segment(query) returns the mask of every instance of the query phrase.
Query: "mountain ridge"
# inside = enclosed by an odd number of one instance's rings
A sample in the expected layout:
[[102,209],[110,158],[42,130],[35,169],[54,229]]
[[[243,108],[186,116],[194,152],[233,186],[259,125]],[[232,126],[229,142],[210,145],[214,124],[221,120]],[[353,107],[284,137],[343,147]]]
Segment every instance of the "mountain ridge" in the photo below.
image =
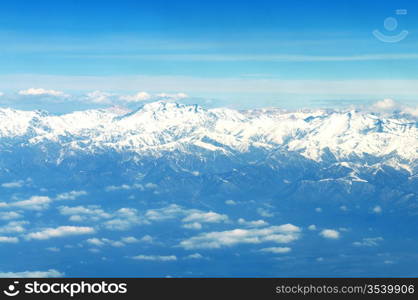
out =
[[319,109],[294,111],[287,111],[279,109],[236,110],[225,108],[205,109],[197,105],[186,105],[168,102],[159,101],[146,104],[134,111],[128,112],[121,110],[102,109],[79,111],[59,116],[51,115],[43,111],[21,111],[5,108],[0,109],[0,142],[18,140],[21,145],[40,146],[51,143],[62,149],[92,153],[109,150],[120,152],[132,152],[142,155],[158,156],[164,152],[183,151],[192,155],[198,153],[215,153],[221,155],[237,155],[254,151],[261,151],[271,153],[280,149],[285,151],[299,153],[306,158],[319,162],[329,157],[338,161],[350,161],[354,158],[376,157],[400,168],[409,167],[410,171],[416,167],[418,156],[418,124],[412,116],[402,115],[385,116],[354,110],[323,110]]

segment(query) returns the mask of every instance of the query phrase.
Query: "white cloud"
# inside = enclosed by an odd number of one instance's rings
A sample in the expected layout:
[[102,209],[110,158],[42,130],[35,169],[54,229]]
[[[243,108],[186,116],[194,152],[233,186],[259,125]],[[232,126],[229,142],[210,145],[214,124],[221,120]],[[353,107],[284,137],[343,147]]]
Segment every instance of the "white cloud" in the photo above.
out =
[[201,259],[205,258],[200,254],[198,253],[195,253],[191,254],[185,257],[185,259]]
[[26,231],[26,229],[22,226],[30,223],[26,221],[12,221],[7,224],[1,227],[0,228],[0,233],[21,233]]
[[191,212],[189,215],[182,219],[183,222],[191,222],[210,223],[217,223],[224,222],[228,221],[228,216],[221,214],[223,215],[210,211],[208,212]]
[[156,96],[161,99],[171,100],[175,100],[173,101],[184,99],[190,97],[187,94],[183,93],[170,94],[164,93],[159,93],[161,94],[157,94]]
[[372,105],[372,109],[380,111],[391,111],[398,107],[398,105],[394,100],[390,99],[385,99],[375,103]]
[[171,261],[176,261],[177,259],[178,258],[174,255],[165,256],[155,255],[136,255],[138,256],[134,256],[131,258],[136,260],[153,261],[160,261],[164,262]]
[[348,211],[348,210],[347,206],[343,205],[341,207],[340,205],[340,210],[343,211]]
[[138,92],[138,93],[131,95],[124,95],[119,97],[119,100],[126,102],[131,103],[141,102],[151,100],[160,100],[175,101],[184,99],[189,97],[187,94],[183,93],[161,93],[152,95],[146,92]]
[[138,213],[136,209],[132,208],[121,208],[115,212],[119,215],[126,217],[133,217],[137,216]]
[[147,210],[145,214],[146,218],[153,221],[161,221],[176,218],[182,216],[184,213],[184,211],[179,205],[173,204],[170,205],[159,209],[155,209]]
[[317,230],[317,229],[316,225],[312,224],[313,225],[309,225],[308,228],[309,230],[313,231]]
[[105,228],[109,229],[110,230],[127,230],[133,226],[138,225],[144,224],[148,224],[148,221],[141,218],[138,214],[137,210],[132,208],[122,208],[120,209],[113,214],[115,218],[105,222],[104,224]]
[[61,206],[58,208],[61,214],[63,215],[86,214],[99,215],[105,212],[99,207],[101,206],[93,205],[91,206],[86,206],[88,207],[82,206],[76,206],[72,207],[66,206]]
[[124,190],[129,190],[133,188],[129,185],[125,184],[122,185],[116,186],[114,185],[108,186],[104,189],[107,191],[111,191]]
[[106,244],[100,239],[96,238],[91,238],[85,241],[88,241],[86,242],[92,245],[98,246],[102,246]]
[[120,96],[119,99],[126,102],[140,102],[144,101],[149,100],[151,99],[151,95],[146,92],[139,92],[133,95]]
[[100,238],[89,238],[91,239],[87,239],[86,242],[92,245],[100,247],[105,245],[109,245],[115,247],[123,247],[126,245],[121,241],[115,241],[110,239],[104,238],[98,239]]
[[225,204],[230,205],[232,206],[237,204],[236,201],[229,199],[231,200],[227,200],[226,199]]
[[26,238],[29,239],[44,240],[52,238],[62,237],[76,235],[80,235],[91,234],[95,232],[95,229],[91,227],[66,226],[59,226],[61,227],[53,228],[47,228],[41,231],[37,232],[30,233],[26,235]]
[[227,231],[203,233],[180,242],[180,246],[186,249],[211,249],[237,245],[238,244],[257,244],[265,242],[288,243],[297,240],[300,235],[300,228],[291,224],[284,224],[286,225],[274,226],[261,229],[236,229]]
[[13,272],[0,272],[0,277],[3,278],[48,278],[63,277],[65,274],[54,269],[50,269],[46,271],[33,271]]
[[81,196],[87,195],[87,192],[83,190],[79,190],[81,191],[72,191],[64,193],[58,194],[55,199],[58,200],[74,200]]
[[67,97],[69,96],[60,91],[54,90],[49,90],[41,88],[30,88],[26,90],[21,90],[17,93],[20,95],[27,96],[44,96],[63,97]]
[[16,237],[0,236],[0,243],[16,243],[20,240]]
[[140,242],[151,243],[153,243],[155,239],[151,236],[150,235],[147,235],[143,236],[140,240]]
[[379,206],[375,206],[372,211],[374,211],[372,212],[378,214],[382,213],[382,208]]
[[268,224],[269,223],[263,220],[248,221],[242,218],[239,218],[238,220],[238,224],[243,225],[250,227],[258,227],[267,226]]
[[24,181],[23,180],[19,180],[19,181],[8,182],[4,183],[1,184],[1,187],[6,188],[19,188],[23,186],[24,185]]
[[375,237],[373,238],[363,238],[362,241],[358,241],[353,243],[354,246],[360,246],[371,247],[378,246],[379,242],[383,241],[384,239],[381,237]]
[[405,113],[415,117],[418,117],[418,106],[416,107],[410,107],[406,106],[402,108],[402,111]]
[[133,222],[132,219],[128,220],[117,218],[105,222],[104,224],[105,228],[109,229],[110,230],[116,230],[120,231],[127,230],[133,226],[134,224],[138,224],[140,222],[138,221]]
[[145,188],[151,189],[155,189],[158,188],[158,185],[154,183],[150,182],[149,182],[145,184]]
[[183,225],[182,227],[188,229],[198,230],[202,229],[202,225],[199,223],[197,222],[193,222],[195,223],[188,223]]
[[221,214],[211,211],[207,211],[207,212],[196,209],[187,209],[175,204],[174,204],[161,208],[147,210],[145,214],[145,218],[150,221],[162,221],[180,218],[183,223],[188,223],[183,225],[184,228],[191,229],[201,229],[202,226],[201,223],[213,223],[228,222],[229,220],[228,215]]
[[140,240],[134,237],[130,236],[129,237],[125,237],[121,238],[121,240],[122,242],[130,244],[131,243],[135,243],[140,242]]
[[383,99],[385,100],[378,101],[373,104],[370,106],[370,110],[374,112],[387,113],[392,113],[396,111],[410,115],[416,117],[418,116],[418,107],[413,107],[405,105],[403,105],[391,99]]
[[112,217],[112,215],[108,213],[107,213],[97,205],[92,205],[88,206],[76,206],[72,207],[66,206],[60,206],[58,209],[61,215],[69,215],[71,221],[75,221],[75,222],[88,220],[93,221],[97,221],[101,219],[108,219]]
[[28,199],[29,200],[24,200],[6,203],[4,202],[0,202],[0,207],[16,207],[24,209],[33,210],[42,210],[48,208],[51,201],[52,201],[49,197],[45,196],[33,196]]
[[257,211],[258,214],[263,217],[270,218],[268,217],[273,217],[274,215],[275,214],[266,209],[262,208],[258,208]]
[[69,217],[69,221],[76,222],[82,222],[86,220],[86,218],[82,216],[78,215],[72,215]]
[[123,185],[114,185],[108,186],[104,189],[107,191],[127,190],[138,189],[142,191],[144,190],[144,187],[140,184],[135,184],[131,185],[125,184],[121,184]]
[[8,211],[10,212],[0,212],[0,219],[3,220],[8,220],[17,219],[22,217],[22,215],[18,213],[13,211]]
[[261,252],[267,252],[277,254],[289,253],[292,249],[289,247],[270,247],[266,248],[260,249]]
[[340,234],[337,230],[329,229],[325,229],[320,232],[320,234],[321,236],[328,239],[339,239],[340,235]]
[[85,99],[87,101],[92,103],[101,104],[107,104],[111,102],[111,98],[113,95],[109,93],[98,90],[94,91],[93,91],[86,94]]
[[120,241],[116,241],[104,239],[107,243],[114,247],[124,247],[125,245],[124,243]]
[[56,247],[49,247],[45,248],[45,249],[51,252],[60,252],[60,248]]

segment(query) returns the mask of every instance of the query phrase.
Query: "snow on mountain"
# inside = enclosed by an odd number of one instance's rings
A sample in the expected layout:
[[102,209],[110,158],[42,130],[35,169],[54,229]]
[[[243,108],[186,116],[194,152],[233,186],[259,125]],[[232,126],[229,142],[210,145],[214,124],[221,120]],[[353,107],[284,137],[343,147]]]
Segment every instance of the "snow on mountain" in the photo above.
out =
[[382,116],[359,111],[317,110],[304,110],[291,112],[277,109],[266,109],[239,111],[225,108],[219,108],[206,110],[196,105],[186,105],[160,101],[147,104],[135,111],[127,112],[120,108],[80,111],[58,116],[48,114],[42,111],[21,111],[5,108],[0,110],[0,143],[4,140],[17,139],[26,145],[40,145],[44,143],[57,143],[64,149],[91,152],[109,149],[119,151],[127,151],[150,155],[160,155],[162,151],[178,151],[193,153],[198,149],[230,155],[249,152],[253,149],[260,149],[264,151],[284,150],[297,152],[310,159],[320,162],[325,154],[330,153],[338,160],[367,156],[386,157],[387,162],[395,167],[407,168],[411,164],[415,164],[418,157],[418,123],[414,118],[404,115]]

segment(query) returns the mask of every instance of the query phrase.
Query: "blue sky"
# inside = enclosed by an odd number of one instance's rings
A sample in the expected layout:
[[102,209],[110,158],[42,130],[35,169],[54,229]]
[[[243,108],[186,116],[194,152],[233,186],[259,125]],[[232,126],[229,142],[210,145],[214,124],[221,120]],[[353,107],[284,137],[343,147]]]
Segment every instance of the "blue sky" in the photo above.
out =
[[[62,91],[73,96],[59,102],[60,107],[77,108],[84,94],[97,90],[118,95],[130,94],[145,91],[152,94],[165,93],[186,93],[195,103],[207,99],[227,105],[242,107],[267,105],[290,107],[345,103],[349,101],[375,101],[384,98],[394,98],[399,101],[415,104],[418,98],[418,72],[417,5],[411,1],[192,1],[45,1],[2,1],[0,12],[0,90],[3,94],[1,101],[3,105],[34,108],[52,108],[39,99],[21,100],[17,95],[19,90],[34,88]],[[407,30],[407,37],[396,43],[384,42],[373,35],[373,30],[379,30],[385,36],[395,36]],[[384,22],[389,17],[397,20],[396,28],[385,27]]]

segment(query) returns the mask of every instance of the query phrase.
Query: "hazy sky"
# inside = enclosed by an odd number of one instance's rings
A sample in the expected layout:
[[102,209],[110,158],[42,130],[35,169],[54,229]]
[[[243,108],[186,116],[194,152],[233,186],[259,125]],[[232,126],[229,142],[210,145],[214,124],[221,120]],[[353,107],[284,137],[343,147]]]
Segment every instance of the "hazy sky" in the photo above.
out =
[[[0,3],[0,79],[1,105],[22,108],[44,108],[59,107],[64,110],[78,108],[82,103],[88,106],[107,105],[119,97],[132,96],[139,92],[146,92],[152,95],[186,93],[191,102],[207,102],[242,107],[272,105],[286,107],[313,106],[327,103],[331,105],[353,101],[367,102],[388,98],[414,104],[418,101],[418,4],[412,1],[307,1],[296,0],[288,1],[125,1],[41,1],[9,0]],[[84,96],[95,91],[108,100],[100,102]],[[21,92],[31,88],[44,89],[36,92]]]

